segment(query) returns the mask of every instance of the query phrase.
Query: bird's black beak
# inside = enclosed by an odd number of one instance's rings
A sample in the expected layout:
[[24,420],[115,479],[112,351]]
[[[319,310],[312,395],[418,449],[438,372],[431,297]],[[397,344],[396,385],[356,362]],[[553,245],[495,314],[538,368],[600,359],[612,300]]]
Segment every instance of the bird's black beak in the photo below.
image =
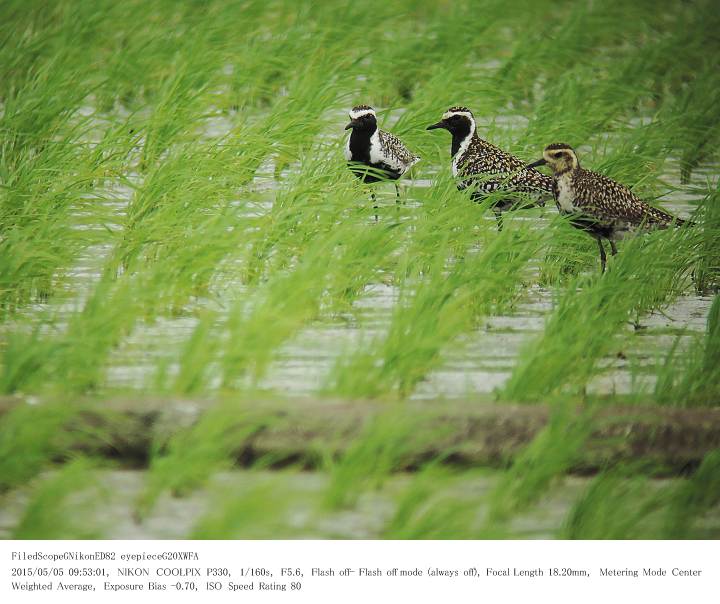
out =
[[360,125],[358,121],[356,120],[352,120],[351,122],[346,125],[344,129],[347,130],[353,128]]
[[437,129],[446,128],[447,126],[446,122],[443,119],[442,121],[438,122],[427,127],[426,130],[430,130]]
[[533,168],[547,164],[547,161],[543,158],[542,158],[538,160],[525,166],[527,168]]

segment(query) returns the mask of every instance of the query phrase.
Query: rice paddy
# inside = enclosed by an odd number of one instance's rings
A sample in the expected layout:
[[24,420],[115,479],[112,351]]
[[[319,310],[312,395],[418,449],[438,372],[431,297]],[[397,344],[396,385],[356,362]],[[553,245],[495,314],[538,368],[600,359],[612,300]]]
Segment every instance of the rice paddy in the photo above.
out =
[[[720,538],[720,439],[701,440],[692,430],[718,435],[720,384],[720,47],[720,16],[713,2],[522,2],[416,0],[301,3],[286,0],[110,2],[6,0],[0,6],[0,532],[5,538]],[[644,199],[697,224],[623,240],[601,275],[595,242],[549,206],[512,212],[499,232],[488,200],[479,204],[457,190],[450,169],[450,138],[424,130],[455,103],[472,108],[482,137],[530,162],[551,142],[563,141],[577,148],[584,165],[626,184]],[[380,122],[423,158],[400,183],[399,205],[392,184],[377,184],[378,209],[343,160],[348,109],[360,102],[374,105]],[[632,430],[611,439],[614,449],[596,448],[601,423],[630,410],[652,415],[694,413],[667,445],[650,429],[647,450],[630,447]],[[492,442],[497,455],[475,455],[463,434],[424,413],[532,415],[542,408],[542,422],[519,437],[498,421],[477,448]],[[299,418],[272,447],[256,444],[285,417]]]

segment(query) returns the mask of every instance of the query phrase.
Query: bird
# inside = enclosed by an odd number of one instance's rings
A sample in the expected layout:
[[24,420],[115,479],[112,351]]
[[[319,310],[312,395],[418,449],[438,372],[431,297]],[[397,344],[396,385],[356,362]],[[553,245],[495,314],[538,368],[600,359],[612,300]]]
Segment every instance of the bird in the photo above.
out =
[[490,193],[503,190],[529,194],[532,199],[529,203],[522,204],[512,197],[499,199],[492,207],[498,221],[498,228],[502,230],[502,213],[515,207],[528,208],[537,205],[544,206],[546,199],[552,198],[552,179],[538,171],[531,168],[526,168],[526,162],[486,141],[478,136],[475,118],[470,110],[463,106],[453,106],[444,113],[440,121],[427,127],[427,130],[440,129],[447,129],[452,135],[451,155],[453,176],[462,178],[457,185],[458,190],[473,188],[471,198],[475,201],[481,201]]
[[[345,126],[345,130],[352,130],[345,147],[345,156],[350,170],[366,184],[387,180],[396,181],[421,159],[411,152],[399,138],[392,134],[378,128],[376,112],[371,106],[363,104],[354,106],[349,113],[350,122]],[[399,202],[399,189],[395,182],[396,198]],[[375,203],[375,193],[371,192],[372,199]]]
[[548,164],[553,173],[553,193],[558,210],[562,215],[571,215],[571,225],[587,232],[596,239],[599,245],[601,272],[606,272],[606,254],[602,239],[608,239],[612,256],[617,253],[616,241],[623,238],[633,231],[667,227],[693,223],[673,216],[643,201],[627,187],[602,174],[585,169],[580,166],[577,155],[573,148],[564,143],[552,143],[545,148],[541,159],[527,165],[529,169]]

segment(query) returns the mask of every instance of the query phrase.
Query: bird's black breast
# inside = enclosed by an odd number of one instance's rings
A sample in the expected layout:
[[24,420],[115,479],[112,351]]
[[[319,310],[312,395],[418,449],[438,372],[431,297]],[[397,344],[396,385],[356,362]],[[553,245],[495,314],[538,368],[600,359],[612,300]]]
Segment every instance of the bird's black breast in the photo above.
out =
[[[378,163],[362,162],[357,164],[355,159],[353,162],[349,162],[348,166],[353,173],[365,183],[372,183],[387,180],[395,180],[400,177],[401,173],[382,162]],[[366,168],[367,165],[370,169]]]
[[349,163],[348,166],[354,174],[360,178],[366,183],[372,183],[389,179],[394,180],[400,178],[401,172],[382,162],[370,163],[371,132],[355,129],[351,134],[349,144],[349,148],[351,156],[351,162],[358,162],[373,169],[371,171],[365,170],[357,163]]
[[354,128],[350,136],[349,147],[352,161],[361,162],[369,164],[370,160],[370,139],[371,135],[369,132],[357,129]]
[[451,152],[450,154],[453,158],[459,151],[462,143],[467,136],[469,132],[464,131],[460,132],[452,132]]

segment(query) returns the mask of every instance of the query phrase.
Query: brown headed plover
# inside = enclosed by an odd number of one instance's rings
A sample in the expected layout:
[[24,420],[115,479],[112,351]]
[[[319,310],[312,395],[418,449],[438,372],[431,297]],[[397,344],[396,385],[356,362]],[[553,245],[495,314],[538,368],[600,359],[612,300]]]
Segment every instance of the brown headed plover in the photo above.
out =
[[[397,180],[421,159],[412,153],[398,137],[378,128],[375,110],[367,105],[359,105],[352,108],[349,114],[350,120],[345,129],[352,129],[345,148],[345,155],[350,170],[365,183],[372,183],[384,180]],[[396,183],[396,193],[399,195]]]
[[617,253],[616,242],[630,232],[640,229],[665,228],[672,225],[680,226],[686,222],[650,205],[636,196],[629,188],[601,174],[581,168],[575,151],[568,144],[556,143],[545,147],[543,158],[528,165],[529,168],[547,164],[553,170],[553,194],[560,214],[572,215],[571,222],[575,227],[586,231],[598,241],[600,253],[601,270],[605,272],[606,254],[601,239],[608,239],[613,256]]
[[476,123],[472,113],[467,107],[455,106],[443,114],[442,120],[427,127],[428,130],[441,128],[449,131],[452,136],[451,155],[453,176],[463,179],[456,185],[460,191],[471,187],[473,200],[480,201],[490,193],[497,191],[514,191],[529,194],[533,201],[523,204],[516,199],[508,198],[501,199],[492,207],[501,226],[500,213],[515,207],[531,207],[535,205],[544,205],[546,199],[552,196],[552,179],[531,168],[526,168],[525,162],[479,137],[476,130]]

